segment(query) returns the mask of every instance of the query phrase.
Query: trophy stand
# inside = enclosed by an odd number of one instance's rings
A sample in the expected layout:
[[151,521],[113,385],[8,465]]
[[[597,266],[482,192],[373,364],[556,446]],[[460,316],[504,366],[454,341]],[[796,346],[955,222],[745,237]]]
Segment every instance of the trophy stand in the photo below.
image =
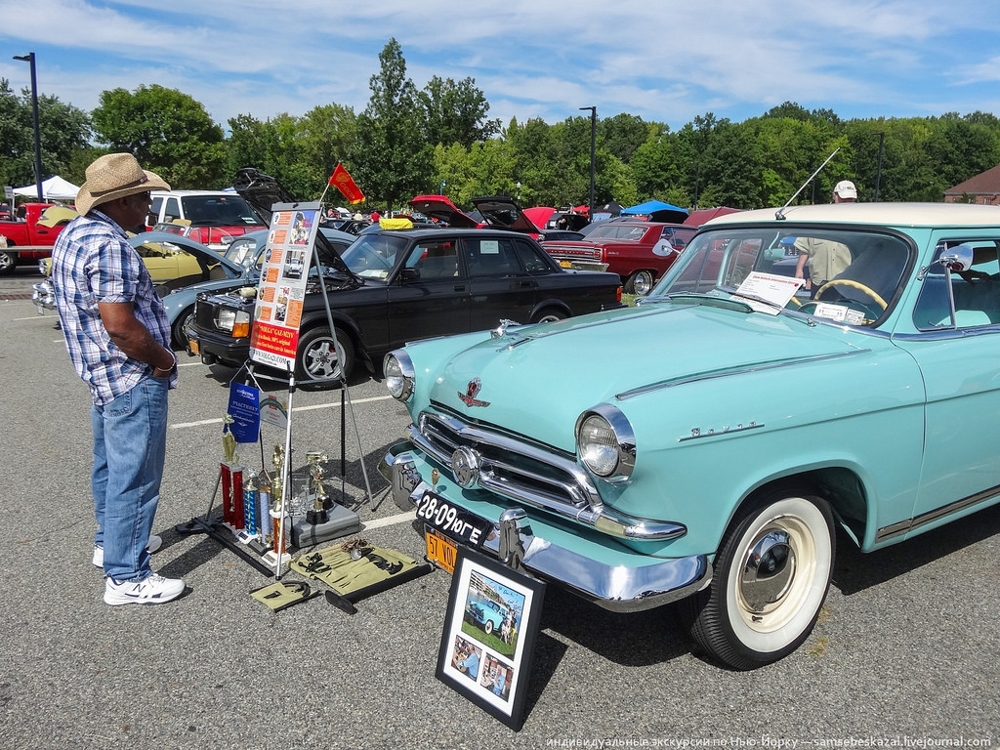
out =
[[[247,480],[235,454],[235,439],[225,425],[223,438],[224,454],[206,515],[175,527],[180,534],[207,533],[265,574],[280,579],[285,565],[291,561],[291,548],[308,546],[361,530],[360,518],[353,511],[332,501],[323,484],[325,455],[319,452],[306,454],[309,477],[304,498],[306,511],[299,519],[294,519],[292,485],[289,465],[292,454],[291,442],[292,398],[296,388],[293,362],[287,362],[288,394],[284,447],[276,445],[272,458],[275,471],[270,477],[263,469],[260,475],[251,474]],[[354,427],[369,507],[373,511],[373,497],[356,420],[343,367],[339,379],[341,390],[341,464],[342,484],[346,474],[346,425],[348,409]],[[311,248],[313,262],[322,279],[324,270],[315,242],[322,242],[334,253],[323,233],[317,233]],[[212,509],[221,484],[223,491],[223,522],[211,522]],[[320,283],[329,329],[336,332],[326,285]],[[309,207],[297,204],[274,204],[272,211]],[[345,362],[343,349],[334,334],[334,346],[339,362]],[[250,379],[256,382],[251,358],[235,377],[246,368]]]

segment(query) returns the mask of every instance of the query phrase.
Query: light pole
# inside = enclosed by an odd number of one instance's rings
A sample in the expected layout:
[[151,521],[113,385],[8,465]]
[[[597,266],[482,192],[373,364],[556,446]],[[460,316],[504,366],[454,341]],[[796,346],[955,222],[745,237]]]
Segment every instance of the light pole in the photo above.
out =
[[32,98],[34,141],[34,168],[38,201],[43,202],[42,174],[41,169],[41,153],[38,106],[35,61],[35,53],[31,52],[24,56],[12,56],[15,60],[28,62],[30,66],[31,94]]
[[582,111],[590,110],[591,114],[591,138],[590,161],[590,179],[589,208],[590,212],[589,217],[592,222],[594,210],[595,174],[596,146],[596,128],[597,110],[596,106],[578,108]]

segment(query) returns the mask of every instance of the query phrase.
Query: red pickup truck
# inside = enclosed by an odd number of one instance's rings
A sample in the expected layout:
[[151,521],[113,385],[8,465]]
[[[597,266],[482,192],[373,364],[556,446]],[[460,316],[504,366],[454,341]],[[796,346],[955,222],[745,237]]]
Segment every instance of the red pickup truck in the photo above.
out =
[[44,211],[55,204],[47,203],[26,203],[17,207],[14,220],[0,221],[0,275],[14,274],[17,265],[36,264],[39,259],[50,256],[53,244],[66,222],[51,225],[44,221],[38,223]]

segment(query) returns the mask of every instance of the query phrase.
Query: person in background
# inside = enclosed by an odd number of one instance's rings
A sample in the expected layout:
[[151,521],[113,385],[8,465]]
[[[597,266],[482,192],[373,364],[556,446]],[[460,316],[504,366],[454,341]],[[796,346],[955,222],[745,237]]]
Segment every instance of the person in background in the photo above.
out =
[[61,232],[52,250],[52,273],[58,313],[72,365],[90,389],[93,456],[91,483],[97,524],[92,561],[105,571],[104,602],[110,605],[163,603],[177,598],[184,590],[184,581],[157,575],[150,567],[150,550],[160,545],[160,538],[151,536],[165,460],[168,390],[177,386],[177,360],[170,347],[170,325],[144,263],[128,242],[125,228],[141,223],[151,204],[150,190],[170,190],[170,186],[156,174],[143,170],[132,154],[114,153],[99,157],[86,169],[86,180],[76,197],[78,216]]
[[835,186],[833,195],[834,203],[857,202],[857,190],[855,184],[849,180],[842,180]]
[[[794,243],[799,255],[794,277],[806,279],[807,285],[813,296],[821,286],[841,273],[851,264],[852,258],[849,248],[840,242],[815,237],[799,237]],[[857,189],[853,182],[842,179],[833,190],[833,203],[846,203],[855,202],[857,198]],[[809,273],[808,279],[805,275],[807,262]]]

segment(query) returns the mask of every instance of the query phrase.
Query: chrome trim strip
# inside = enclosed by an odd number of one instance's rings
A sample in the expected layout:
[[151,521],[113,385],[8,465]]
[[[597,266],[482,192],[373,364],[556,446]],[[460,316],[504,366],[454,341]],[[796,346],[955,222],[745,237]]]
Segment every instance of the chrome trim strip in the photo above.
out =
[[661,381],[615,395],[618,400],[624,400],[658,390],[705,381],[743,374],[769,371],[802,364],[827,361],[871,352],[871,349],[859,349],[855,351],[806,357],[774,363],[749,365],[745,367],[705,374],[700,374],[668,381]]
[[[705,588],[712,581],[713,569],[706,555],[656,561],[648,565],[633,568],[603,564],[535,536],[527,526],[518,521],[518,534],[524,554],[520,564],[530,573],[563,586],[577,595],[611,611],[632,612],[650,609],[684,598]],[[379,464],[379,470],[391,483],[394,502],[404,509],[412,509],[416,501],[429,487],[420,477],[414,466],[413,456],[406,451],[406,442],[392,446]],[[500,552],[500,524],[497,520],[482,549],[499,558]]]
[[880,542],[909,532],[943,517],[970,507],[1000,495],[1000,486],[995,486],[915,517],[880,528],[876,533],[875,541]]
[[[478,487],[490,491],[515,503],[521,503],[591,527],[611,536],[641,540],[669,540],[686,534],[686,527],[679,523],[638,518],[621,513],[604,505],[585,471],[575,463],[566,461],[554,455],[509,439],[490,434],[442,415],[433,415],[437,419],[450,420],[459,427],[451,428],[463,438],[501,448],[505,451],[525,455],[549,465],[555,465],[576,477],[579,483],[575,486],[546,477],[512,464],[480,456]],[[407,431],[412,445],[452,471],[452,454],[440,451],[412,423]],[[528,477],[536,483],[556,486],[562,490],[562,496],[555,493],[550,496],[523,486],[516,485],[494,472],[494,468],[504,470],[509,474]],[[594,493],[597,502],[588,502],[580,493],[582,486]],[[564,496],[579,498],[577,504],[569,504],[562,500]],[[427,417],[426,413],[421,415],[421,420]]]

